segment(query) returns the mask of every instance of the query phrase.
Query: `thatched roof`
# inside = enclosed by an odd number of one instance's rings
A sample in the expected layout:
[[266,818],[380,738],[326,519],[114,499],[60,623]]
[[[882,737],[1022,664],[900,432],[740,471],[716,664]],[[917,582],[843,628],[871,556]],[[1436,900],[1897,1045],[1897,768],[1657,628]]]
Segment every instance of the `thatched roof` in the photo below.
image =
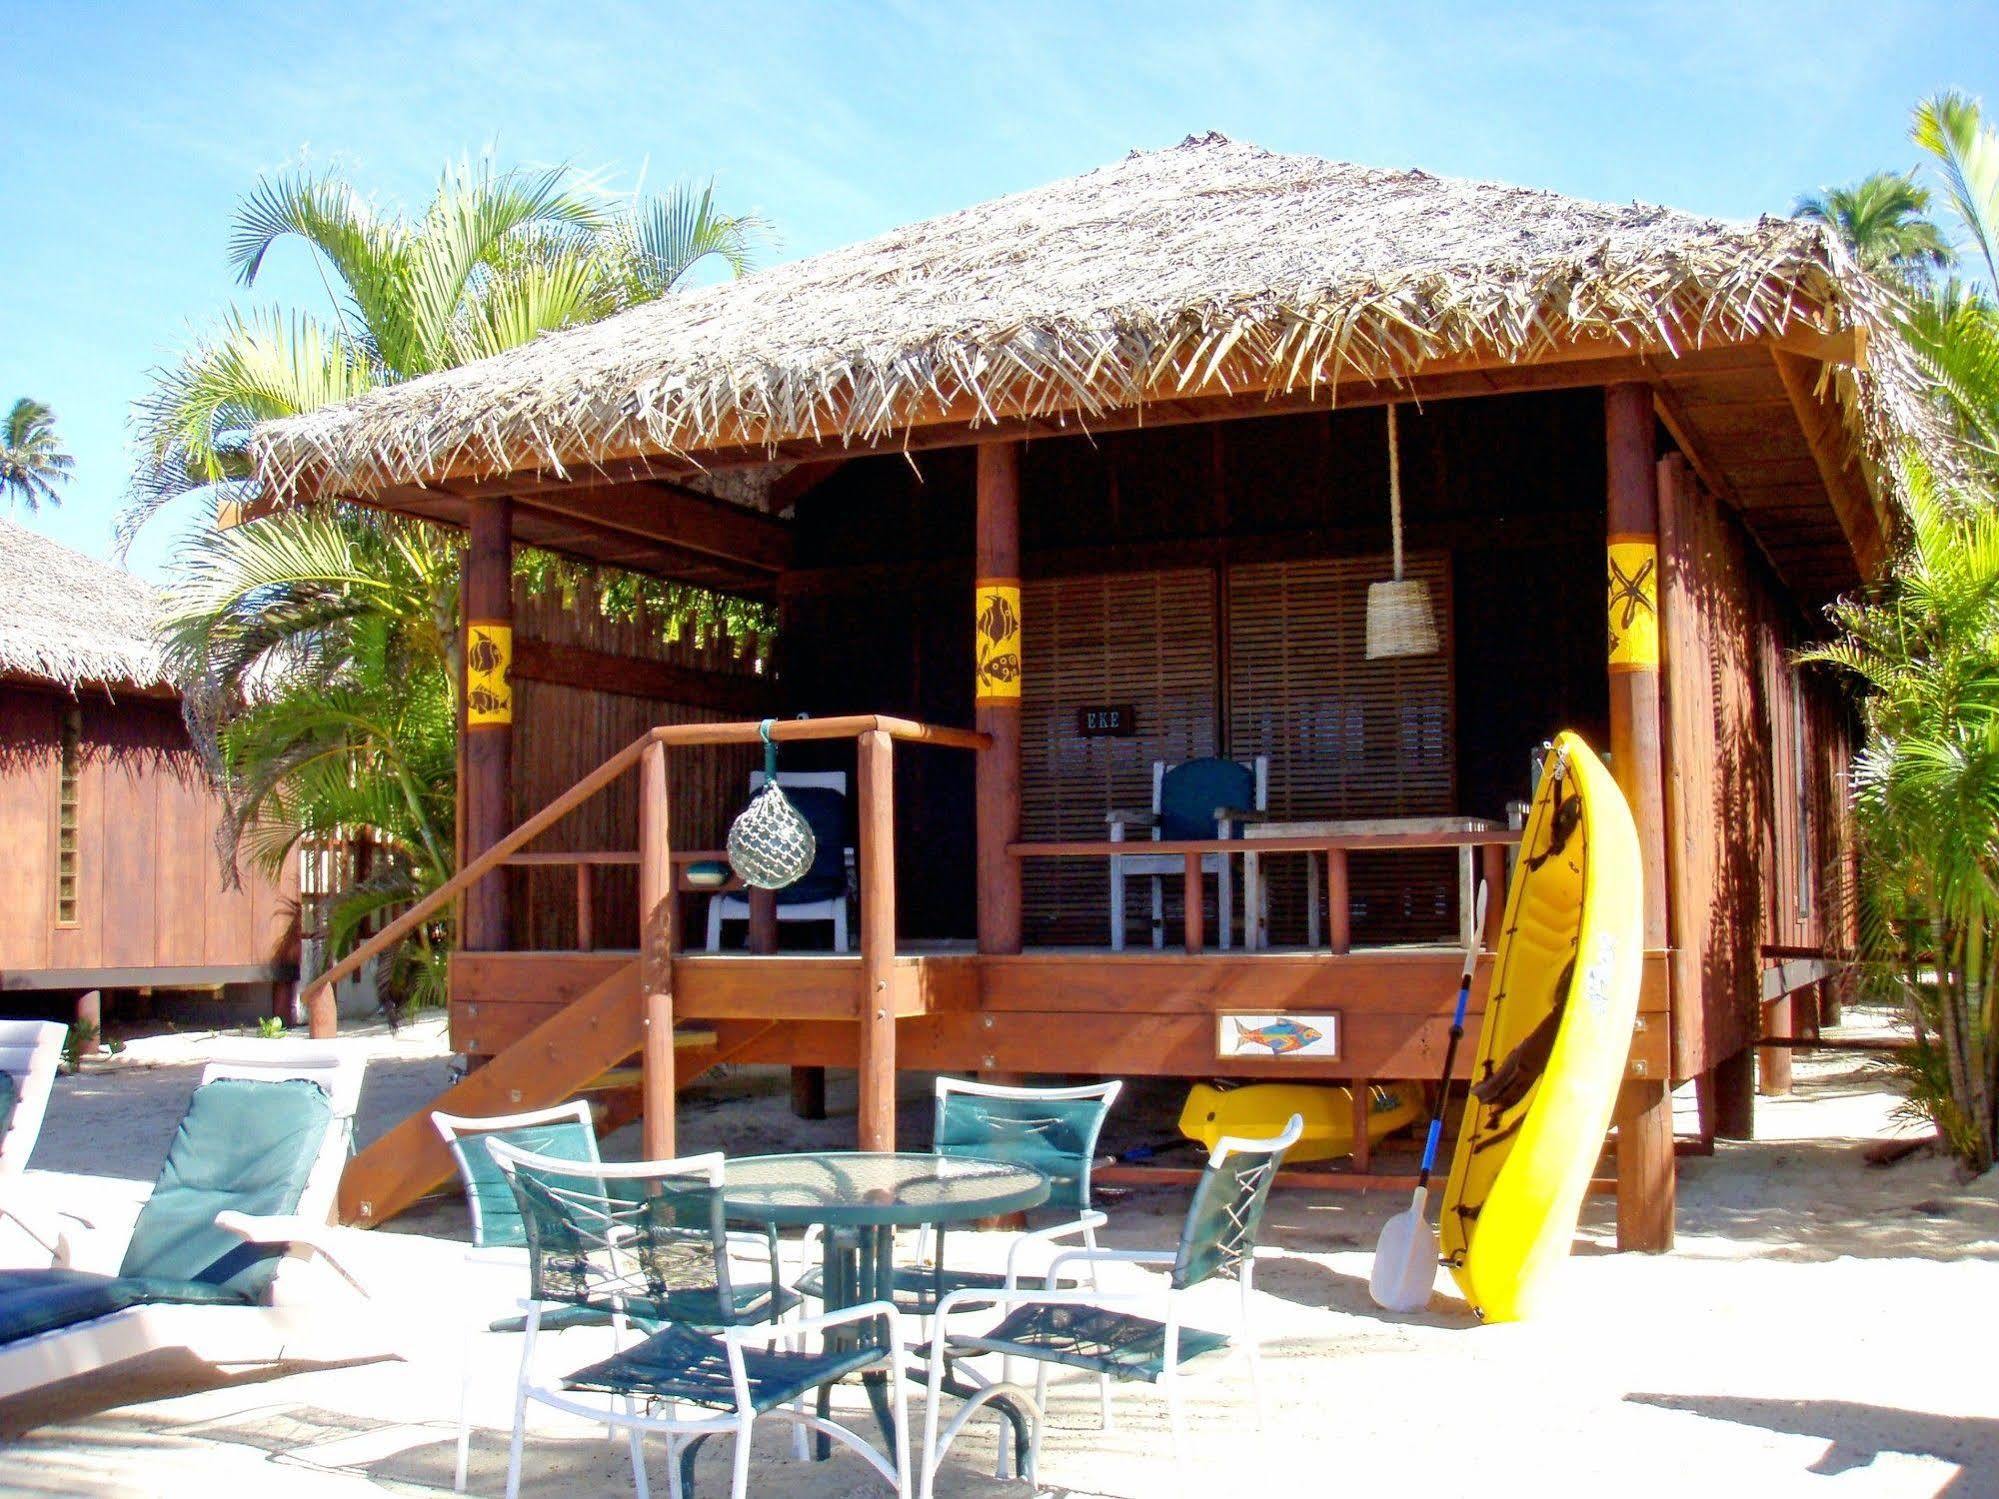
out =
[[6,519],[0,519],[0,673],[50,682],[72,689],[86,683],[148,687],[165,682],[160,650],[153,634],[159,598],[152,588],[131,573],[66,547]]
[[[807,440],[877,443],[925,419],[1092,415],[1190,391],[1332,388],[1342,380],[1398,378],[1453,356],[1517,362],[1584,340],[1674,351],[1796,330],[1886,325],[1873,287],[1819,228],[1787,219],[1727,222],[1648,205],[1603,205],[1536,190],[1328,162],[1207,136],[835,250],[539,339],[512,352],[258,429],[253,446],[261,473],[278,488],[368,494],[395,483],[542,469],[558,472],[638,454],[686,455]],[[1868,404],[1917,417],[1907,397],[1862,389]]]

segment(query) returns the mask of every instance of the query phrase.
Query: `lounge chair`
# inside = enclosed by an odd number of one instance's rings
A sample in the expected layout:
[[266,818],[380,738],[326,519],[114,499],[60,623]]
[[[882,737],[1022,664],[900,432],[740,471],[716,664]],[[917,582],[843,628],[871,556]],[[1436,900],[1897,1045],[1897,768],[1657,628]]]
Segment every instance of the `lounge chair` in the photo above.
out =
[[[637,1495],[648,1495],[642,1441],[647,1433],[666,1436],[672,1492],[679,1495],[698,1446],[711,1435],[735,1435],[732,1499],[746,1495],[753,1423],[762,1415],[776,1416],[838,1441],[863,1457],[906,1498],[911,1495],[907,1419],[898,1313],[888,1301],[871,1302],[816,1318],[781,1321],[782,1288],[735,1285],[730,1272],[731,1244],[723,1219],[723,1156],[713,1154],[668,1161],[595,1165],[533,1155],[493,1140],[487,1148],[514,1187],[526,1225],[531,1271],[524,1356],[516,1398],[506,1494],[515,1499],[519,1492],[527,1407],[530,1401],[626,1430]],[[529,1373],[535,1342],[551,1318],[569,1309],[606,1309],[659,1325],[655,1333],[547,1386]],[[845,1426],[808,1410],[806,1397],[849,1374],[886,1365],[896,1445],[892,1460]],[[821,1334],[824,1346],[812,1353],[801,1347],[807,1334]],[[582,1403],[589,1396],[611,1397],[622,1409]]]
[[[1009,1383],[987,1382],[963,1364],[984,1355],[1031,1359],[1039,1364],[1030,1414],[1033,1432],[1023,1476],[1034,1483],[1051,1365],[1057,1364],[1116,1379],[1158,1383],[1166,1399],[1174,1458],[1183,1455],[1179,1367],[1189,1360],[1228,1347],[1228,1337],[1182,1325],[1179,1304],[1186,1291],[1219,1275],[1234,1275],[1240,1288],[1239,1331],[1251,1378],[1259,1430],[1266,1425],[1259,1352],[1250,1317],[1255,1250],[1275,1170],[1304,1127],[1295,1114],[1280,1135],[1266,1139],[1224,1138],[1217,1142],[1194,1193],[1176,1250],[1079,1249],[1058,1255],[1049,1269],[1046,1289],[998,1291],[971,1289],[948,1293],[939,1305],[930,1347],[921,1493],[928,1499],[943,1455],[964,1425],[984,1404],[1003,1398],[1022,1404],[1025,1393]],[[1140,1293],[1060,1290],[1057,1278],[1064,1268],[1108,1262],[1155,1265],[1169,1270],[1166,1285]],[[998,1325],[978,1335],[950,1334],[948,1320],[960,1307],[996,1302],[1007,1310]],[[946,1378],[955,1374],[975,1389],[940,1436],[938,1428]]]
[[133,1374],[169,1365],[176,1379],[298,1360],[329,1362],[388,1352],[386,1335],[365,1312],[365,1287],[339,1259],[326,1225],[349,1148],[362,1071],[361,1059],[306,1042],[260,1045],[254,1061],[210,1063],[182,1118],[152,1193],[138,1215],[115,1276],[59,1266],[0,1272],[0,1429],[18,1431],[38,1423],[37,1411],[67,1404],[85,1381],[115,1368],[128,1389]]

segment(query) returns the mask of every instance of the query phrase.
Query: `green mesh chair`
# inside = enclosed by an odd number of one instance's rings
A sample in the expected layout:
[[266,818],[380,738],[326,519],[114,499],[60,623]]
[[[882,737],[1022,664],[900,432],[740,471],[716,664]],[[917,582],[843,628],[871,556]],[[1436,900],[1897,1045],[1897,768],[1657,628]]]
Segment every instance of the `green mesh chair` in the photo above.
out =
[[[527,1405],[532,1402],[608,1424],[627,1432],[635,1486],[642,1499],[649,1494],[643,1454],[644,1435],[666,1436],[672,1492],[679,1495],[699,1444],[711,1435],[735,1435],[733,1499],[746,1494],[752,1426],[759,1416],[772,1415],[825,1435],[856,1451],[904,1495],[911,1493],[899,1316],[891,1302],[874,1302],[815,1318],[779,1321],[783,1291],[771,1285],[737,1286],[731,1271],[732,1236],[724,1228],[721,1154],[633,1164],[591,1164],[535,1155],[492,1140],[486,1146],[514,1191],[529,1258],[530,1290],[510,1449],[507,1497],[518,1499]],[[545,1387],[531,1377],[534,1345],[547,1316],[567,1308],[610,1309],[628,1323],[650,1322],[659,1330]],[[895,1453],[890,1460],[851,1430],[807,1408],[807,1397],[852,1373],[887,1364],[894,1405]],[[841,1330],[816,1352],[805,1349],[807,1335]],[[611,1397],[609,1410],[583,1402],[590,1395]],[[680,1416],[681,1405],[694,1406],[699,1414]]]
[[[1167,1401],[1174,1456],[1181,1456],[1182,1426],[1178,1371],[1188,1360],[1228,1347],[1228,1337],[1182,1325],[1179,1305],[1186,1292],[1218,1276],[1234,1276],[1239,1286],[1239,1331],[1249,1368],[1260,1431],[1266,1422],[1259,1354],[1250,1314],[1255,1251],[1275,1171],[1304,1126],[1295,1114],[1281,1135],[1266,1139],[1223,1138],[1216,1144],[1193,1196],[1176,1251],[1083,1249],[1064,1252],[1050,1266],[1045,1290],[957,1291],[942,1299],[930,1341],[922,1491],[928,1499],[943,1454],[969,1419],[995,1398],[1025,1401],[1025,1393],[1010,1383],[985,1381],[964,1363],[985,1355],[1034,1360],[1039,1366],[1030,1411],[1034,1431],[1024,1476],[1034,1482],[1051,1365],[1075,1368],[1112,1379],[1158,1383]],[[1167,1285],[1140,1294],[1057,1289],[1057,1277],[1064,1266],[1109,1261],[1168,1267]],[[1009,1308],[998,1324],[980,1335],[951,1334],[948,1319],[961,1306],[982,1299]],[[939,1437],[939,1412],[947,1378],[956,1374],[973,1391]]]
[[[471,1224],[471,1246],[466,1252],[467,1267],[497,1264],[526,1269],[526,1233],[512,1186],[486,1146],[497,1140],[523,1152],[580,1163],[596,1163],[600,1156],[588,1102],[578,1101],[552,1108],[510,1115],[479,1118],[433,1112],[430,1117],[452,1155],[466,1194]],[[470,1429],[469,1408],[474,1369],[473,1348],[478,1329],[468,1317],[461,1359],[461,1384],[454,1491],[464,1492],[469,1458]],[[569,1307],[543,1322],[544,1331],[567,1326],[610,1325],[614,1319],[607,1308]],[[490,1320],[484,1330],[492,1334],[524,1333],[527,1318],[522,1314]]]

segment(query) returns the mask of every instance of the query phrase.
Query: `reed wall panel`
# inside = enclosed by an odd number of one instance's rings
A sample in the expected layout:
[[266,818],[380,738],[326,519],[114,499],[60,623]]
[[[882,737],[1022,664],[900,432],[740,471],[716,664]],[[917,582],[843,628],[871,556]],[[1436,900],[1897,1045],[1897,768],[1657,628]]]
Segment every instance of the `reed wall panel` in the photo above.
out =
[[[1441,815],[1455,810],[1454,639],[1450,561],[1444,553],[1424,553],[1406,558],[1405,576],[1426,582],[1437,621],[1440,650],[1428,656],[1370,660],[1365,657],[1368,585],[1392,576],[1389,556],[1362,556],[1239,566],[1226,573],[1229,753],[1237,759],[1270,756],[1270,814],[1277,820]],[[1354,940],[1373,944],[1446,939],[1456,931],[1457,861],[1451,853],[1357,854],[1349,861]],[[1269,860],[1273,941],[1301,943],[1306,937],[1304,863],[1294,856]]]

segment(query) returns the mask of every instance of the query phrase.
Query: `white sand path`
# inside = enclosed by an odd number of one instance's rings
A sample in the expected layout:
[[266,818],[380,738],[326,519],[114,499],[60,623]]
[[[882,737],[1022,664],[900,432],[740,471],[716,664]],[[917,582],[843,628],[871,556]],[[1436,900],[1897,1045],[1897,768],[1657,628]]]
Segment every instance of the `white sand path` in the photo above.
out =
[[[1852,1055],[1800,1057],[1796,1095],[1759,1105],[1760,1140],[1682,1162],[1679,1247],[1662,1258],[1611,1254],[1611,1204],[1591,1203],[1558,1314],[1532,1325],[1480,1328],[1443,1287],[1424,1316],[1392,1319],[1375,1312],[1364,1291],[1373,1239],[1400,1196],[1286,1192],[1274,1203],[1257,1282],[1274,1421],[1259,1439],[1238,1360],[1206,1359],[1190,1373],[1190,1460],[1172,1462],[1157,1394],[1125,1386],[1115,1431],[1096,1429],[1093,1382],[1059,1392],[1043,1459],[1045,1493],[1145,1498],[1182,1493],[1245,1499],[1263,1482],[1294,1494],[1691,1495],[1999,1495],[1999,1401],[1988,1366],[1999,1337],[1999,1206],[1992,1177],[1966,1186],[1934,1155],[1879,1169],[1862,1163],[1862,1147],[1892,1131],[1892,1098]],[[310,1372],[126,1408],[44,1428],[0,1452],[0,1488],[10,1493],[216,1494],[240,1484],[260,1495],[449,1491],[460,1329],[478,1308],[497,1314],[516,1291],[512,1276],[468,1277],[458,1256],[463,1210],[447,1202],[405,1217],[391,1231],[347,1236],[380,1296],[385,1328],[409,1360]],[[62,1080],[33,1166],[47,1188],[91,1209],[114,1233],[136,1208],[195,1078],[202,1040],[175,1037],[105,1071]],[[851,1095],[834,1079],[834,1118],[812,1125],[788,1116],[781,1073],[739,1072],[689,1093],[682,1108],[683,1147],[747,1150],[839,1146],[851,1138]],[[584,1428],[542,1418],[529,1447],[527,1494],[629,1494],[624,1451]],[[437,1037],[370,1037],[364,1140],[433,1095],[445,1076]],[[491,1334],[476,1339],[474,1493],[501,1491],[515,1340]],[[857,1460],[794,1464],[781,1428],[761,1432],[752,1493],[779,1497],[882,1493]],[[1145,1188],[1112,1201],[1113,1243],[1169,1246],[1184,1193]],[[991,1479],[992,1430],[983,1424],[953,1451],[940,1495],[1020,1495],[1026,1488]],[[1120,1113],[1113,1148],[1161,1137],[1178,1090],[1143,1087]],[[701,1493],[727,1492],[726,1442],[701,1459]],[[904,1130],[913,1143],[924,1135],[923,1079],[908,1078]],[[555,1340],[551,1373],[591,1358],[588,1333]],[[1234,1288],[1215,1286],[1213,1326],[1226,1327]],[[966,1259],[998,1260],[965,1237]],[[651,1474],[664,1494],[663,1446]]]

